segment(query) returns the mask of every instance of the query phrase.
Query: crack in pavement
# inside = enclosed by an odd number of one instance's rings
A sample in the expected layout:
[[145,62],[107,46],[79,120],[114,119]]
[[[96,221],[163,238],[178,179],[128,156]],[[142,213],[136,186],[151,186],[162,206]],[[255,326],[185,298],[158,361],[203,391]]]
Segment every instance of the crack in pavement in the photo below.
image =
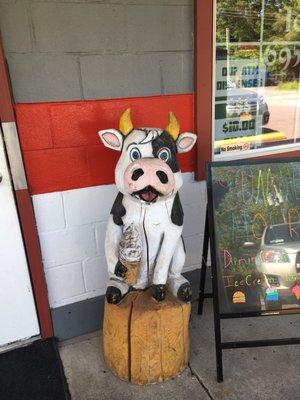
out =
[[205,385],[200,377],[195,370],[191,367],[190,363],[188,363],[188,368],[189,368],[192,375],[192,376],[196,376],[195,377],[200,384],[201,385],[208,396],[210,400],[215,400],[214,398],[207,387]]

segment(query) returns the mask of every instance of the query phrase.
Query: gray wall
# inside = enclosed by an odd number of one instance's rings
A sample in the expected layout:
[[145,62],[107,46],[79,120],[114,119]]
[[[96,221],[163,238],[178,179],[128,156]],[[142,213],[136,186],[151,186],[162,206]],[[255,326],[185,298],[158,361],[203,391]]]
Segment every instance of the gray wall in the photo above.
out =
[[0,26],[12,81],[14,95],[17,102],[34,102],[79,99],[108,98],[138,96],[158,94],[193,92],[193,0],[108,0],[104,1],[82,0],[43,0],[0,0]]

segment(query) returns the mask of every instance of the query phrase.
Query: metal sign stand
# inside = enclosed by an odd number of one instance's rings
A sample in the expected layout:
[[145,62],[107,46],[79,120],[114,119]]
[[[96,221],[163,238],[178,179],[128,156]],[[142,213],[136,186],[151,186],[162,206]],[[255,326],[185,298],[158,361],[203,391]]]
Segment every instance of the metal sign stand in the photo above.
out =
[[[223,370],[222,351],[226,349],[233,349],[270,346],[289,345],[300,344],[300,337],[276,339],[255,340],[243,341],[229,341],[223,342],[221,334],[221,319],[269,316],[280,315],[280,312],[258,312],[236,313],[220,313],[219,304],[216,251],[214,237],[213,211],[212,207],[207,206],[206,215],[204,237],[199,291],[198,310],[198,314],[202,316],[204,299],[211,297],[213,298],[214,322],[216,359],[217,377],[218,382],[223,382]],[[213,294],[205,293],[205,285],[207,266],[208,246],[210,242]],[[208,190],[208,204],[213,204],[212,194],[212,190]]]

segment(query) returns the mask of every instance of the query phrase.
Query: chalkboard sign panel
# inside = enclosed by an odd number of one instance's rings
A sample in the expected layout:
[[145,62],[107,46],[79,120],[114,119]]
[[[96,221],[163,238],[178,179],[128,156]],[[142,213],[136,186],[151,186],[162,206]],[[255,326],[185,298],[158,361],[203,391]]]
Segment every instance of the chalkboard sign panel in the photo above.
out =
[[220,313],[224,314],[249,313],[254,312],[259,314],[300,312],[300,159],[273,159],[261,161],[242,161],[226,163],[210,163],[208,167],[208,188],[211,211],[211,222],[214,231],[213,244],[215,255]]

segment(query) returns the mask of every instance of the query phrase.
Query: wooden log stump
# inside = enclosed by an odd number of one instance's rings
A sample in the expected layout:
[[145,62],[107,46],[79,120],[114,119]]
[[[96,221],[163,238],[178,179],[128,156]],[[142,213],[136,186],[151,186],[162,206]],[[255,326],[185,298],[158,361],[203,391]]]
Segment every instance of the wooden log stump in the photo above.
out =
[[176,299],[172,294],[168,293],[164,301],[158,302],[152,298],[150,290],[130,292],[118,305],[105,304],[103,331],[104,356],[107,366],[122,379],[139,385],[158,382],[177,375],[186,367],[189,357],[189,334],[188,329],[191,306]]

